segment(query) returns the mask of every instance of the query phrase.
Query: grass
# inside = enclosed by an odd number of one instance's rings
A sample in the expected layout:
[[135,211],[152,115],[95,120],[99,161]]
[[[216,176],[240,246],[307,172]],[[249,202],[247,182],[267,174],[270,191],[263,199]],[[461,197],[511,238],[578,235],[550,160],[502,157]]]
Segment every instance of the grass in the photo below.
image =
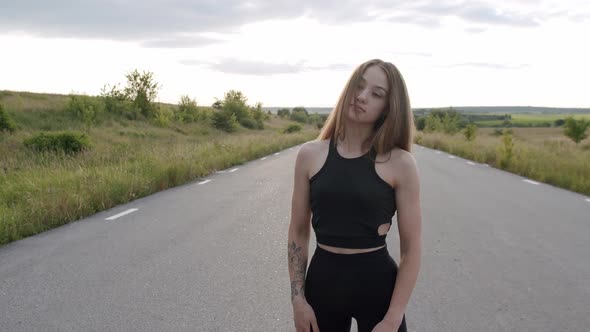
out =
[[[105,120],[103,124],[86,131],[94,145],[93,149],[74,156],[51,153],[37,153],[25,148],[22,143],[24,139],[45,128],[56,130],[72,129],[84,131],[84,125],[69,118],[60,103],[63,96],[33,99],[22,98],[22,103],[14,103],[18,96],[0,92],[0,99],[21,129],[11,135],[0,135],[0,244],[5,244],[91,215],[101,211],[159,191],[193,181],[219,170],[234,166],[315,138],[319,132],[317,128],[307,125],[298,133],[283,134],[281,130],[293,122],[273,116],[265,123],[265,130],[250,130],[242,128],[231,135],[204,124],[198,123],[185,124],[175,123],[166,128],[156,127],[147,122],[135,121],[112,117]],[[48,103],[45,108],[35,110],[37,100],[43,100]]]
[[[585,119],[590,120],[590,114],[586,113],[580,114],[511,114],[512,118],[510,121],[513,125],[517,126],[522,125],[531,125],[531,126],[544,124],[545,123],[551,125],[553,124],[555,120],[564,119],[568,116],[572,116],[576,119]],[[476,121],[475,123],[480,126],[501,126],[504,120],[483,120],[481,121]]]
[[425,133],[421,132],[417,135],[421,145],[437,149],[475,161],[488,164],[535,180],[590,196],[590,138],[585,139],[577,145],[563,134],[561,128],[513,128],[514,155],[509,164],[504,167],[500,167],[502,136],[493,136],[494,128],[478,128],[476,140],[468,142],[462,134],[448,135],[437,133]]

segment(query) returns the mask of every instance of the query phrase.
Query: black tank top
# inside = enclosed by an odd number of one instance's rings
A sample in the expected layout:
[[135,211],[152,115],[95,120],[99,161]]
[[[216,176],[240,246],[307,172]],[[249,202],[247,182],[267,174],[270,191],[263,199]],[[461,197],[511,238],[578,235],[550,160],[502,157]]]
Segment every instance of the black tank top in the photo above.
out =
[[396,211],[395,196],[395,189],[378,175],[375,169],[374,161],[376,154],[373,148],[364,155],[356,158],[344,158],[338,152],[332,140],[328,140],[329,150],[327,158],[321,169],[309,179],[310,185],[310,205],[312,213],[312,224],[318,243],[331,246],[350,248],[369,248],[384,245],[387,234],[379,235],[378,226],[387,223],[391,225],[393,217]]

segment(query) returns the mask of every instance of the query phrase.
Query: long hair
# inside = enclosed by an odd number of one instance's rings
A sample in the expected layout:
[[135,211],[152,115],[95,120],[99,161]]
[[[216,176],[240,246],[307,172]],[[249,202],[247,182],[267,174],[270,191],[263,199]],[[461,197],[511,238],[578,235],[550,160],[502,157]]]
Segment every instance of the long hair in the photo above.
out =
[[319,135],[315,140],[337,139],[346,137],[344,122],[346,114],[352,99],[356,104],[356,89],[363,74],[368,67],[375,65],[382,69],[386,75],[389,86],[389,91],[384,111],[381,117],[374,123],[370,146],[379,154],[389,152],[395,147],[411,152],[411,147],[416,130],[405,81],[396,66],[389,62],[385,62],[379,59],[373,59],[362,64],[355,69],[344,88],[335,107],[329,115]]

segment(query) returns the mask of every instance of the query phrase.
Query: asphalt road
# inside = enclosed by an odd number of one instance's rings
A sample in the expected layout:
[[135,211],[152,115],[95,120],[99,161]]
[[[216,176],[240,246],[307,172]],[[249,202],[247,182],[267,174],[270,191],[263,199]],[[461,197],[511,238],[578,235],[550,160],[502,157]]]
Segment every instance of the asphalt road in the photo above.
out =
[[[287,240],[294,161],[298,147],[290,149],[217,173],[195,182],[158,193],[46,232],[0,247],[0,331],[294,331],[287,264]],[[590,324],[590,198],[545,184],[532,183],[519,176],[416,145],[415,155],[420,169],[423,234],[423,255],[420,275],[406,312],[409,331],[589,331]],[[395,221],[387,240],[390,253],[399,263],[399,240]],[[315,246],[315,237],[311,234],[310,254]]]

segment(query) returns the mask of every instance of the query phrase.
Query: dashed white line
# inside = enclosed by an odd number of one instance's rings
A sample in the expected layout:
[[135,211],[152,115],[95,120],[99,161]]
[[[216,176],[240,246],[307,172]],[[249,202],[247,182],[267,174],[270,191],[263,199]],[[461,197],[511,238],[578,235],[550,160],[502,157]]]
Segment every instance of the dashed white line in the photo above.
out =
[[588,199],[585,199],[586,202],[590,202],[590,198],[586,198]]
[[452,159],[457,158],[455,156],[449,155],[447,156]]
[[205,180],[198,183],[198,185],[201,185],[207,183],[211,181],[210,179],[206,180]]
[[106,220],[113,220],[123,216],[129,214],[138,210],[137,208],[132,208],[120,213],[105,219]]
[[278,152],[273,154],[276,155],[274,156],[281,154]]
[[435,151],[436,154],[441,154],[441,151]]
[[267,159],[267,157],[263,157],[263,158],[260,159],[263,160]]
[[472,165],[477,165],[473,162],[470,161],[466,162],[467,164]]
[[235,168],[228,171],[229,172],[234,172],[238,170],[240,168]]
[[539,185],[540,183],[538,182],[526,179],[522,181],[527,182],[535,185]]
[[227,172],[224,170],[220,170],[222,171],[218,171],[215,173],[223,173]]

